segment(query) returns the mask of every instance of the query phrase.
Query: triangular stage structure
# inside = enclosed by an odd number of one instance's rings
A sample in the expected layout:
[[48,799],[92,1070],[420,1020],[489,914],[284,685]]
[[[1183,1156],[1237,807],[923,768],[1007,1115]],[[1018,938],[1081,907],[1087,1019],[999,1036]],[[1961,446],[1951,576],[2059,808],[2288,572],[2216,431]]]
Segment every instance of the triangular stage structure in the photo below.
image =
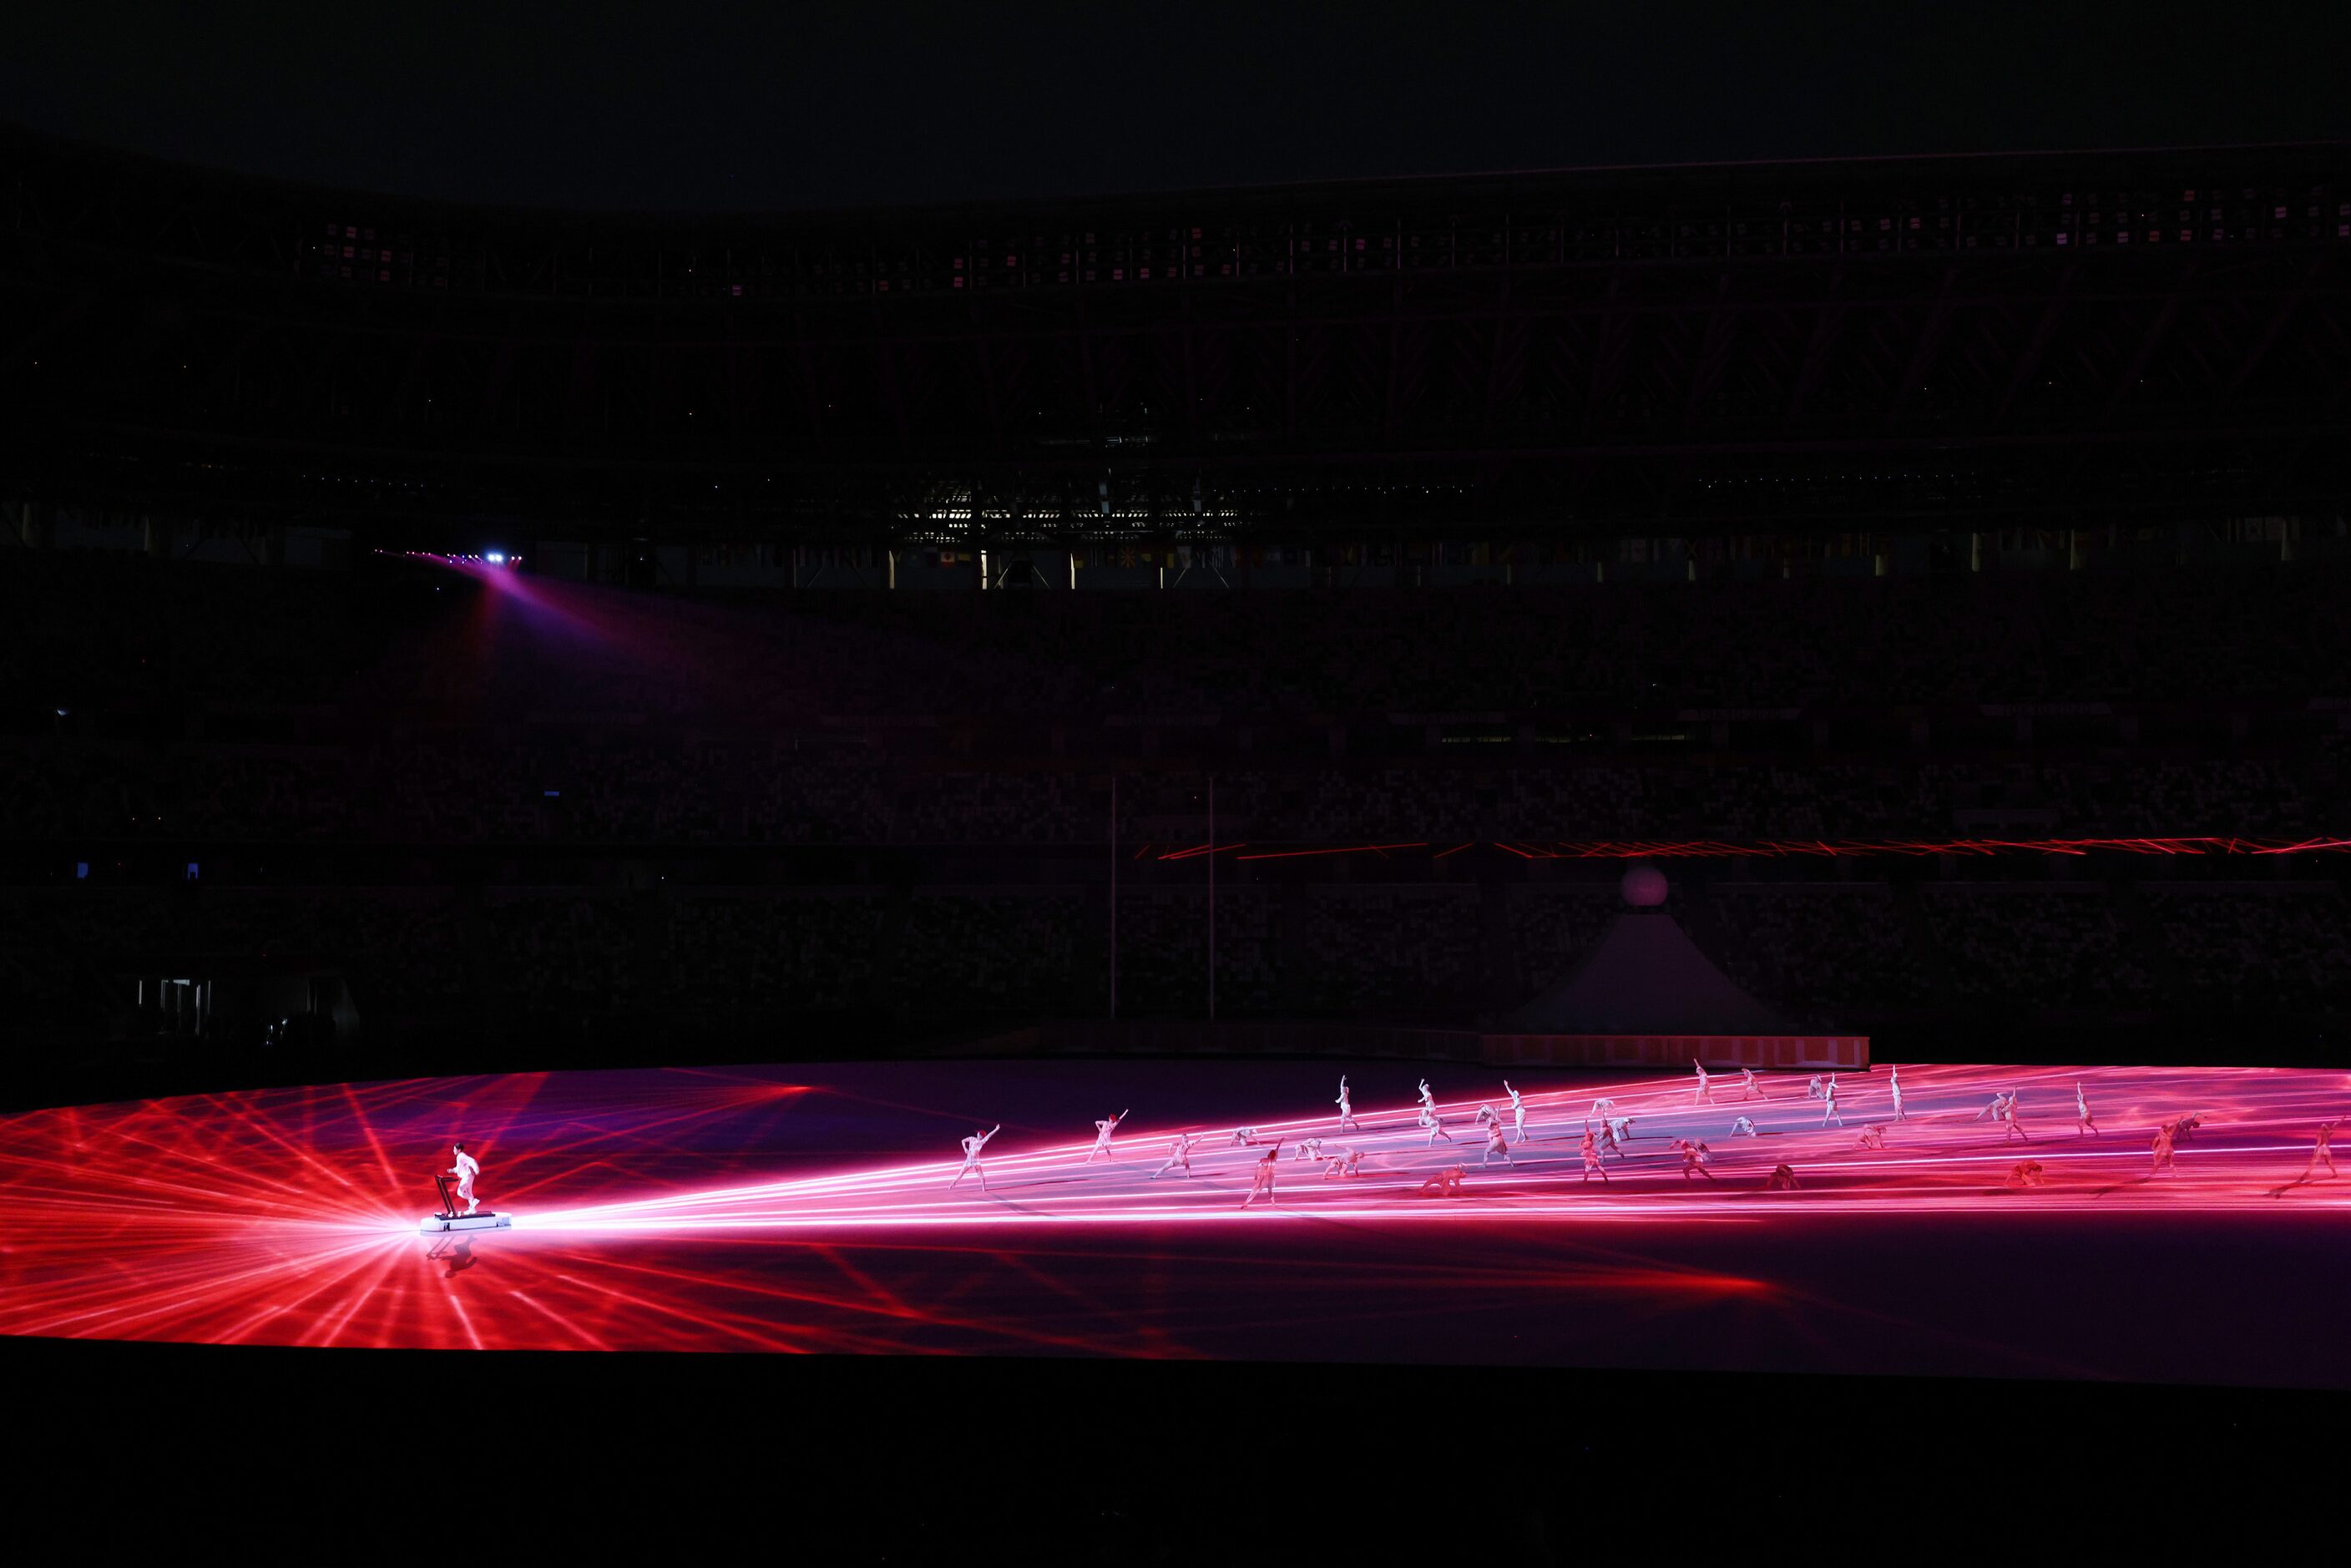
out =
[[1517,1033],[1569,1035],[1776,1036],[1789,1033],[1789,1023],[1724,975],[1696,946],[1664,907],[1625,909],[1597,946],[1565,977],[1510,1015],[1503,1027]]

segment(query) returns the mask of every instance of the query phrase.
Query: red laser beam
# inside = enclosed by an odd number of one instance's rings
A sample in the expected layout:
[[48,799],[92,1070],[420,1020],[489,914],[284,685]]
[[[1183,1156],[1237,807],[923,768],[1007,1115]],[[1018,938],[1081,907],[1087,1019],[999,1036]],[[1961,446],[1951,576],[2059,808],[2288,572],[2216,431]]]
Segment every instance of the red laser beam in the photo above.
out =
[[1369,852],[1383,853],[1389,851],[1428,847],[1425,841],[1407,843],[1372,844],[1281,852],[1270,852],[1236,856],[1238,861],[1251,861],[1352,854]]
[[[1775,1250],[1806,1247],[1813,1226],[1939,1228],[2055,1220],[2166,1239],[2188,1225],[2257,1226],[2351,1215],[2351,1192],[2312,1161],[2312,1128],[2351,1107],[2351,1075],[2333,1071],[1944,1067],[1903,1069],[1904,1116],[1896,1120],[1884,1069],[1845,1078],[1838,1126],[1788,1077],[1758,1100],[1719,1074],[1708,1101],[1684,1073],[1524,1083],[1529,1136],[1483,1170],[1470,1114],[1486,1099],[1510,1116],[1498,1080],[1437,1105],[1456,1143],[1430,1142],[1401,1092],[1410,1069],[1360,1066],[1361,1129],[1340,1133],[1326,1111],[1234,1106],[1284,1145],[1273,1209],[1240,1207],[1263,1147],[1196,1121],[1192,1174],[1154,1178],[1178,1124],[1119,1133],[1111,1162],[1087,1162],[1092,1138],[1033,1136],[985,1158],[990,1190],[950,1189],[952,1139],[970,1116],[925,1110],[922,1067],[865,1071],[799,1068],[527,1075],[285,1090],[40,1112],[0,1119],[0,1333],[300,1345],[1192,1355],[1238,1343],[1295,1354],[1291,1332],[1395,1333],[1461,1292],[1535,1320],[1560,1310],[1562,1291],[1624,1301],[1628,1322],[1649,1322],[1665,1304],[1744,1301],[1792,1312],[1792,1284],[1681,1256],[1705,1239],[1774,1227]],[[453,1136],[482,1154],[486,1201],[515,1215],[513,1230],[420,1240],[413,1229]],[[1596,1095],[1635,1121],[1604,1182],[1583,1180],[1579,1140]],[[949,1099],[1035,1100],[1040,1081],[1004,1064],[962,1065]],[[1364,1175],[1338,1180],[1289,1152],[1308,1136],[1360,1148]],[[2195,1112],[2203,1117],[2166,1173],[2151,1168],[2152,1128]],[[1708,1142],[1713,1182],[1685,1176],[1676,1139]],[[1992,1093],[2021,1094],[2018,1132],[1982,1113]],[[1431,1174],[1465,1166],[1459,1197],[1424,1197]],[[1245,1069],[1196,1063],[1201,1082],[1252,1082]],[[1767,1192],[1765,1177],[1782,1163],[1800,1171],[1798,1191]],[[2075,1083],[2091,1101],[2099,1130],[2076,1133]],[[1375,1103],[1375,1071],[1399,1093]]]

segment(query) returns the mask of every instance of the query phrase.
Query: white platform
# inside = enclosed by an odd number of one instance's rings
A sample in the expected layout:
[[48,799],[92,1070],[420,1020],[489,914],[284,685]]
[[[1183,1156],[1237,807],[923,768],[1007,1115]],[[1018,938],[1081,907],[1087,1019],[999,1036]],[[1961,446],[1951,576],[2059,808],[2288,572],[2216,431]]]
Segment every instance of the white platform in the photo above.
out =
[[425,1218],[420,1224],[420,1234],[437,1234],[454,1231],[466,1231],[510,1228],[511,1218],[508,1215],[489,1211],[453,1218],[438,1214]]

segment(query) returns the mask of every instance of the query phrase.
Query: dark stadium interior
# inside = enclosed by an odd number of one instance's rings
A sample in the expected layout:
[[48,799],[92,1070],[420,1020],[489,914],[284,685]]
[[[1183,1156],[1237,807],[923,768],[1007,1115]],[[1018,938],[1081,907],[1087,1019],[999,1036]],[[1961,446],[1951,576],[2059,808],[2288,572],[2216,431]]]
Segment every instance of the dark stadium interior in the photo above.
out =
[[[1670,126],[1640,116],[1740,67],[1735,30],[1662,62],[1621,18],[1543,19],[1543,50],[1590,42],[1582,103],[1550,117],[1503,21],[1467,19],[1426,64],[1401,12],[1291,103],[1165,146],[1106,133],[1057,161],[1058,121],[1034,104],[968,147],[971,33],[1030,99],[1099,47],[1151,54],[1142,23],[922,18],[899,66],[904,119],[869,146],[777,152],[778,127],[831,122],[889,44],[848,12],[725,35],[811,40],[763,107],[695,111],[743,64],[684,67],[604,127],[541,82],[392,147],[288,88],[295,46],[218,78],[247,112],[199,110],[168,19],[83,84],[50,64],[85,20],[34,26],[0,90],[0,1121],[47,1108],[480,1075],[819,1062],[901,1085],[908,1126],[931,1073],[1150,1058],[1210,1113],[1218,1068],[1319,1058],[1465,1073],[1509,1039],[1585,1036],[1530,1022],[1626,916],[1634,866],[1661,870],[1675,929],[1792,1039],[1859,1039],[1867,1062],[2343,1070],[2351,1003],[2351,146],[2321,43],[2217,25],[2202,95],[2170,44],[2068,103],[2057,65],[2021,67],[2012,98],[1960,91],[2011,46],[1968,42],[1896,136],[1883,82],[1838,110],[1815,100],[1874,54],[1850,26],[1788,79]],[[508,1474],[580,1531],[618,1483],[743,1502],[788,1474],[810,1561],[1073,1560],[1343,1547],[1378,1508],[1402,1506],[1390,1551],[1501,1546],[1552,1563],[1605,1540],[1612,1507],[1654,1539],[1701,1475],[1791,1521],[1879,1504],[1914,1521],[2067,1448],[2094,1517],[2261,1494],[2290,1474],[2323,1392],[1622,1369],[1453,1347],[1411,1364],[316,1349],[0,1334],[13,1381],[78,1385],[58,1432],[198,1495],[241,1479],[194,1434],[248,1396],[371,1458],[373,1488],[422,1496],[451,1416],[413,1392],[463,1358],[466,1427],[517,1424]],[[1129,81],[1132,106],[1175,120],[1232,37],[1261,37],[1251,79],[1354,18],[1202,19]],[[1419,79],[1453,95],[1489,68],[1516,85],[1492,115],[1344,120],[1342,100]],[[435,69],[398,50],[348,70],[352,115]],[[548,48],[547,80],[603,81],[601,16]],[[2149,1225],[2118,1230],[2103,1303],[2165,1244]],[[2157,1344],[2199,1297],[2184,1286],[2117,1339]],[[6,1203],[0,1259],[32,1255],[39,1212]],[[342,1482],[335,1460],[286,1455],[316,1508]],[[469,168],[491,114],[546,120]],[[2057,1270],[2083,1232],[2049,1231],[2012,1266]],[[1213,1237],[1186,1257],[1237,1271],[1278,1267]],[[618,1413],[665,1403],[679,1431],[651,1444]],[[2192,1248],[2225,1259],[2232,1218],[2204,1215]],[[1930,72],[1924,22],[1884,44]],[[1884,1247],[1925,1280],[1932,1233]]]

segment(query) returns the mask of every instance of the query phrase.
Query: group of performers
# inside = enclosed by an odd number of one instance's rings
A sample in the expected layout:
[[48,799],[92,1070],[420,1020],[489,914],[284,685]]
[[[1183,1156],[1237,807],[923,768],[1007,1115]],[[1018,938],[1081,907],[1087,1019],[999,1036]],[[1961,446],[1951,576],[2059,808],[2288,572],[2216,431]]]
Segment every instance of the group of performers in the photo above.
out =
[[[1256,1127],[1240,1127],[1231,1133],[1231,1145],[1265,1150],[1250,1166],[1251,1182],[1241,1207],[1272,1204],[1282,1147],[1290,1145],[1292,1160],[1321,1164],[1324,1181],[1360,1176],[1364,1154],[1353,1146],[1329,1145],[1319,1136],[1268,1138]],[[1626,1157],[1635,1118],[1620,1113],[1613,1096],[1595,1098],[1580,1135],[1581,1182],[1611,1180],[1607,1161]],[[1486,1169],[1496,1155],[1515,1168],[1510,1145],[1529,1141],[1524,1094],[1505,1079],[1508,1116],[1490,1103],[1479,1105],[1472,1120],[1483,1145],[1478,1168]],[[2019,1088],[1996,1092],[1970,1120],[1990,1120],[2001,1129],[2001,1143],[2032,1140],[2024,1128]],[[2202,1123],[2199,1113],[2160,1124],[2152,1138],[2150,1176],[2175,1173],[2176,1146]],[[1887,1080],[1891,1118],[1867,1124],[1853,1146],[1860,1151],[1884,1151],[1888,1125],[1908,1121],[1899,1068],[1890,1066]],[[1675,1137],[1668,1143],[1685,1178],[1717,1184],[1711,1147],[1700,1138]],[[1414,1126],[1426,1133],[1423,1147],[1453,1141],[1427,1080],[1419,1081]],[[2277,1193],[2335,1174],[2330,1140],[2338,1120],[2319,1125],[2310,1160],[2301,1175]],[[1843,1126],[1838,1074],[1812,1076],[1804,1094],[1823,1105],[1818,1127]],[[981,1154],[1001,1125],[962,1138],[964,1163],[948,1185],[951,1191],[968,1175],[987,1191]],[[1152,1179],[1176,1173],[1189,1178],[1197,1134],[1178,1131]],[[1096,1138],[1082,1164],[1113,1159],[1113,1136],[1131,1113],[1123,1111],[1094,1122]],[[2082,1081],[2074,1081],[2074,1110],[2077,1136],[2103,1136]],[[1453,1165],[1424,1183],[1418,1190],[1426,1196],[1459,1196],[1466,1167]],[[1343,1075],[1336,1098],[1338,1133],[1364,1131],[1353,1108],[1349,1080]],[[2011,1169],[2006,1185],[2012,1188],[2045,1186],[2046,1166],[2029,1159]],[[1716,1104],[1716,1076],[1693,1058],[1696,1103]],[[1740,1070],[1739,1102],[1772,1099],[1751,1068]],[[1796,1190],[1799,1185],[1793,1166],[1782,1162],[1769,1175],[1765,1191]],[[1751,1116],[1741,1113],[1729,1126],[1731,1137],[1762,1136]],[[460,1169],[470,1164],[460,1149]]]

